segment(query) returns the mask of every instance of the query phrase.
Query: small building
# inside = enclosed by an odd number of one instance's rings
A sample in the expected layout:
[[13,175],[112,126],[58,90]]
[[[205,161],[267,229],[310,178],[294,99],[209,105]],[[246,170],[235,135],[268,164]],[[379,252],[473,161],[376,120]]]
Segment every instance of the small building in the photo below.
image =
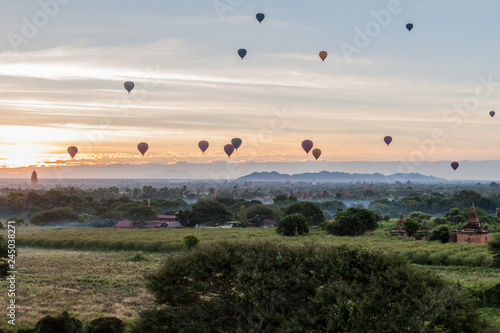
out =
[[172,221],[174,222],[169,222],[167,226],[165,227],[170,228],[183,228],[182,224],[181,223],[177,221]]
[[38,184],[38,180],[36,171],[34,170],[31,175],[31,183],[32,185],[36,185]]
[[459,227],[456,231],[450,233],[450,242],[463,243],[469,243],[484,244],[488,243],[491,238],[489,229],[487,223],[482,229],[475,207],[473,203],[469,216],[467,224],[462,228],[460,224]]
[[119,222],[112,226],[112,227],[121,228],[132,228],[136,227],[134,222],[130,221],[119,221]]
[[163,223],[167,223],[174,222],[178,213],[177,211],[174,215],[158,215],[156,219],[151,222]]
[[393,236],[400,236],[407,237],[407,232],[404,230],[403,230],[401,226],[404,221],[404,217],[402,213],[401,212],[399,220],[397,222],[395,229],[391,230],[390,233]]

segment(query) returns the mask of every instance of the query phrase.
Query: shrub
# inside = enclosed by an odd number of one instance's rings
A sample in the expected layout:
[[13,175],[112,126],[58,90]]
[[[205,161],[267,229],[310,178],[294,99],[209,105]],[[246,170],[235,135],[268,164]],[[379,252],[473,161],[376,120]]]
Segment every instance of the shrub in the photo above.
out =
[[136,262],[143,261],[149,261],[149,258],[142,253],[138,252],[140,253],[136,253],[135,255],[128,258],[128,261]]
[[272,242],[236,243],[223,242],[215,244],[177,256],[169,256],[157,272],[146,276],[148,290],[156,296],[157,308],[142,313],[134,332],[381,332],[434,332],[438,331],[457,332],[476,332],[486,326],[476,309],[476,301],[467,292],[443,280],[431,272],[414,268],[397,256],[377,253],[360,247],[343,245],[335,247],[323,245],[290,246]]
[[295,235],[296,229],[298,235],[303,235],[309,233],[309,226],[307,222],[305,217],[301,214],[296,213],[294,214],[288,215],[281,219],[278,223],[276,230],[277,233],[286,236],[291,236]]
[[183,239],[184,245],[187,250],[189,250],[194,247],[200,242],[199,238],[193,235],[189,234],[190,235],[185,235]]
[[83,333],[83,326],[80,320],[79,320],[74,317],[69,315],[65,310],[61,315],[54,317],[50,316],[50,315],[43,318],[35,325],[34,333]]
[[15,215],[13,216],[12,216],[6,219],[6,221],[14,221],[16,222],[16,226],[24,225],[25,224],[25,220],[22,218]]
[[[8,259],[11,258],[7,256],[9,256],[8,242],[7,239],[4,239],[4,236],[0,235],[0,277],[4,277],[8,275],[9,268]],[[15,256],[15,253],[11,253],[11,255],[14,254]]]
[[125,325],[123,321],[115,317],[102,317],[93,320],[86,325],[84,331],[86,333],[121,333],[125,332]]
[[495,236],[497,237],[492,237],[489,242],[488,244],[488,248],[491,253],[492,253],[493,257],[493,267],[500,267],[500,235]]

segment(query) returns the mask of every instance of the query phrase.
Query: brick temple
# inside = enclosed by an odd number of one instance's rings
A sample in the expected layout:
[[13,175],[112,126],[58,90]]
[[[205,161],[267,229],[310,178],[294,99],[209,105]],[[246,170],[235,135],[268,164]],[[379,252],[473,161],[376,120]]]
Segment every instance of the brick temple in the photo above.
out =
[[491,238],[489,229],[487,223],[483,229],[479,221],[478,215],[473,204],[469,215],[467,224],[462,228],[460,224],[458,230],[454,231],[450,233],[450,242],[463,243],[469,243],[484,244],[488,243]]

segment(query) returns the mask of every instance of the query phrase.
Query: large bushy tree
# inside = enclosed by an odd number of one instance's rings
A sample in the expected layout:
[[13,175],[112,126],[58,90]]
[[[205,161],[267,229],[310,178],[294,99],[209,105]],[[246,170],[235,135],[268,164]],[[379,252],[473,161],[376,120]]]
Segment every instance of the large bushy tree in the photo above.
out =
[[190,217],[190,224],[196,225],[197,224],[207,224],[213,226],[213,225],[225,222],[231,218],[231,214],[228,210],[225,205],[218,201],[214,200],[205,199],[201,199],[192,205]]
[[147,288],[155,297],[157,308],[143,312],[133,332],[348,332],[477,332],[486,327],[477,310],[475,300],[465,291],[443,280],[432,272],[415,268],[402,259],[359,247],[343,246],[334,247],[323,245],[290,246],[272,242],[238,243],[223,242],[210,245],[183,255],[167,257],[163,266],[156,272],[147,276]]
[[364,234],[366,231],[373,230],[377,227],[377,219],[375,213],[368,209],[351,207],[345,211],[337,213],[334,220],[326,225],[327,232],[334,235],[343,236],[356,236]]
[[301,214],[292,214],[286,216],[279,221],[277,226],[276,233],[286,236],[291,236],[295,235],[296,230],[298,235],[303,235],[309,233],[309,227],[305,217]]
[[305,201],[303,202],[299,202],[295,203],[288,207],[285,211],[285,215],[289,215],[297,213],[304,215],[308,224],[311,225],[318,225],[325,221],[325,217],[322,210],[319,205],[312,202]]

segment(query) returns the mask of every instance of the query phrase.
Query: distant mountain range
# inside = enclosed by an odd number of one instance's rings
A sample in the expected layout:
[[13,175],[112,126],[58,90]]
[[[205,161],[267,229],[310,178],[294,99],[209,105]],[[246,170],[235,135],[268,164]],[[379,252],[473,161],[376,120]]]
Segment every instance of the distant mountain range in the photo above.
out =
[[272,175],[282,174],[294,175],[320,174],[314,179],[319,182],[324,173],[329,182],[331,178],[359,179],[366,174],[371,175],[367,181],[395,181],[400,179],[418,182],[438,182],[442,179],[457,181],[500,181],[500,160],[480,161],[458,161],[461,165],[455,172],[450,166],[450,161],[421,162],[413,166],[396,161],[376,162],[341,162],[319,161],[289,162],[258,162],[248,161],[239,163],[225,160],[202,163],[180,162],[169,164],[158,164],[148,163],[139,165],[127,164],[83,165],[78,166],[42,167],[0,168],[0,178],[13,179],[11,178],[25,179],[29,182],[32,171],[35,169],[41,182],[45,179],[95,179],[193,179],[230,180],[239,179],[253,173],[268,173]]
[[251,181],[274,182],[285,182],[288,180],[291,182],[322,182],[345,183],[357,182],[378,183],[393,183],[397,181],[404,183],[408,181],[415,183],[442,183],[449,182],[448,180],[431,176],[427,176],[416,173],[399,173],[391,175],[383,175],[379,173],[369,174],[364,174],[356,173],[352,174],[343,172],[333,172],[324,171],[316,173],[304,173],[291,175],[287,174],[283,174],[276,172],[255,172],[249,175],[238,178],[237,181]]

